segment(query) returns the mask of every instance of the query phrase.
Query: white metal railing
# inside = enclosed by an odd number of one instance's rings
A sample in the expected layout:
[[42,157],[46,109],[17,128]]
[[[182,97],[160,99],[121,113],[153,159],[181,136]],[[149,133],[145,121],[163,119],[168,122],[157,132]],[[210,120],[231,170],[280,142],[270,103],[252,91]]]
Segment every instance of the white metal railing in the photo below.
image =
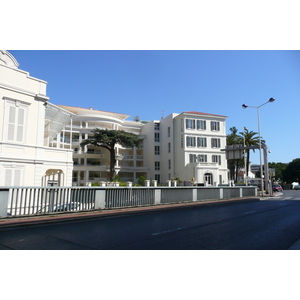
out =
[[6,187],[0,188],[0,217],[9,217],[35,215],[75,211],[98,209],[110,209],[123,207],[142,206],[147,206],[170,203],[191,202],[199,201],[216,200],[244,197],[250,197],[257,196],[257,187],[251,187],[177,187],[173,186],[165,187],[156,187],[152,186],[144,187],[132,187],[130,182],[130,185],[126,187],[105,186],[97,187]]
[[76,211],[93,209],[95,200],[95,190],[81,188],[47,187],[13,187],[9,189],[7,211],[7,216],[12,216],[31,215],[53,213],[68,211]]

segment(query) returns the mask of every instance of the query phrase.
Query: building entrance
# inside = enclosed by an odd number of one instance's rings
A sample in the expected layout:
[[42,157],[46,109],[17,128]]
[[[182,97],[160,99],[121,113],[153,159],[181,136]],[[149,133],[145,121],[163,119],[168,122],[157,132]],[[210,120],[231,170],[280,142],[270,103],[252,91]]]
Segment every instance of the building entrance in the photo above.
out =
[[208,185],[212,185],[213,183],[213,175],[210,173],[205,173],[204,176],[204,182],[207,182]]

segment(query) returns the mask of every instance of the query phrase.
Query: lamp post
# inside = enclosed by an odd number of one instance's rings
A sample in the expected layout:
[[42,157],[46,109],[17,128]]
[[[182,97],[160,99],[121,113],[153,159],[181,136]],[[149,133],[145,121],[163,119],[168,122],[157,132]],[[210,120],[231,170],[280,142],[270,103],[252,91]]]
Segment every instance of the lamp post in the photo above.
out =
[[[248,185],[247,178],[248,174],[247,173],[247,168],[246,163],[247,165],[246,153],[246,149],[244,149],[244,178],[244,182],[246,186]],[[244,137],[243,135],[244,148],[246,147],[246,142],[245,138],[246,138],[245,134],[248,129],[247,127],[244,127]]]
[[252,108],[256,108],[257,109],[258,119],[258,125],[259,143],[260,160],[260,164],[261,180],[261,185],[262,197],[263,195],[264,189],[263,178],[263,174],[262,159],[261,142],[260,124],[260,107],[261,107],[266,104],[270,102],[274,102],[275,100],[274,98],[270,98],[267,102],[262,104],[263,105],[257,106],[249,106],[245,104],[242,105],[242,106],[245,110],[248,107]]

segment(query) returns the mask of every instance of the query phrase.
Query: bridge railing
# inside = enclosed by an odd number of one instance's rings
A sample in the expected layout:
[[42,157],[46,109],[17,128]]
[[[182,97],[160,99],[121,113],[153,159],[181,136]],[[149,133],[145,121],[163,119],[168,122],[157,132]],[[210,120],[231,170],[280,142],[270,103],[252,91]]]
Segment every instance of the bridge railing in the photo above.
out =
[[164,204],[228,199],[235,198],[257,196],[257,187],[241,187],[6,187],[0,188],[0,218],[11,217],[38,215],[77,211],[100,210],[140,206],[148,206]]

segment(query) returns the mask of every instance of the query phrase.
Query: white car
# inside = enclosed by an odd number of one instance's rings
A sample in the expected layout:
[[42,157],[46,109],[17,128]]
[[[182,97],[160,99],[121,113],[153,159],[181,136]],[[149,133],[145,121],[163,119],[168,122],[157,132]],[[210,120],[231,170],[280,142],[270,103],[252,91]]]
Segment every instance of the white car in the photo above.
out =
[[46,213],[53,212],[74,211],[78,211],[83,209],[83,207],[82,203],[78,202],[70,202],[72,203],[67,203],[60,205],[54,205],[52,211],[50,205],[47,205],[38,210],[37,214],[38,213]]

